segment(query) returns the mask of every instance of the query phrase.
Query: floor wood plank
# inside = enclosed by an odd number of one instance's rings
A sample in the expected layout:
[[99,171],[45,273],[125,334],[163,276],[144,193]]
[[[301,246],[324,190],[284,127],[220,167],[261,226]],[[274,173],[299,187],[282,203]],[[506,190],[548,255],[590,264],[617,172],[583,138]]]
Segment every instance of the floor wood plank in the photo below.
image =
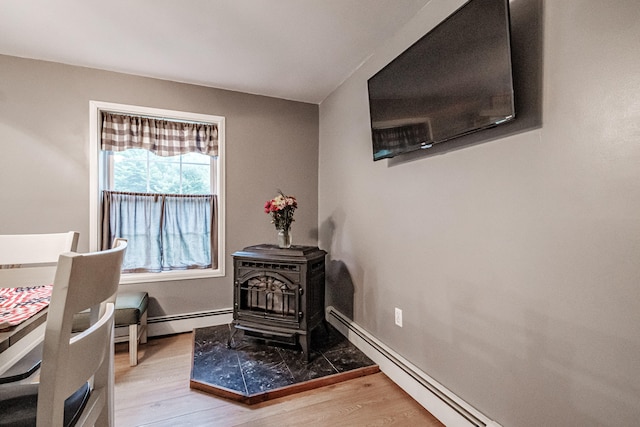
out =
[[145,345],[140,346],[138,366],[130,367],[126,343],[116,345],[115,370],[116,377],[115,396],[115,425],[119,427],[150,426],[215,426],[226,427],[345,426],[439,426],[443,425],[382,373],[375,374],[249,406],[194,390],[189,388],[191,361],[192,333],[159,338],[153,338]]

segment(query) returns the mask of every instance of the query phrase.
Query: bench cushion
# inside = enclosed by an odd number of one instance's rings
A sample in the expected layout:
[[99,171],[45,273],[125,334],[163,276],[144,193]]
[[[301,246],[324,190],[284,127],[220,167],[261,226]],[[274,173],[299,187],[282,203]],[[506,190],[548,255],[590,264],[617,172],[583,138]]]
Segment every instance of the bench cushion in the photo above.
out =
[[127,326],[133,324],[139,323],[142,315],[147,309],[148,305],[148,292],[124,292],[122,293],[118,293],[115,305],[115,326]]
[[[118,292],[115,305],[115,327],[126,326],[134,324],[139,324],[141,317],[148,307],[148,292]],[[79,313],[74,316],[73,329],[74,332],[82,331],[89,327],[89,311]]]

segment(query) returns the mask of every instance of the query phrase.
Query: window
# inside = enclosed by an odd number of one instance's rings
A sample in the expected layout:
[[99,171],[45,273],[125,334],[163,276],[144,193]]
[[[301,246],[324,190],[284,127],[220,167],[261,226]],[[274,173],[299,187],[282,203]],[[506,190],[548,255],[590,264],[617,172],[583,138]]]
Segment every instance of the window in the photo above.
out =
[[[91,229],[90,244],[92,251],[107,247],[113,236],[129,238],[129,247],[124,261],[123,274],[123,282],[141,282],[217,276],[224,275],[224,174],[224,117],[97,102],[91,101]],[[212,156],[203,147],[207,138],[201,138],[203,128],[216,132],[216,150]],[[186,138],[183,130],[196,126],[198,134]],[[168,134],[173,134],[178,143],[162,141]]]

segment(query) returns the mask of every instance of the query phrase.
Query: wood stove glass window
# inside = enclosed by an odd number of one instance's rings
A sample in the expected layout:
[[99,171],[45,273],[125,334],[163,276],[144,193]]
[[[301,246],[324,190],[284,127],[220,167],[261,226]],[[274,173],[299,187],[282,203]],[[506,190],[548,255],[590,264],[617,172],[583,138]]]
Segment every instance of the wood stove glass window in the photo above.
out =
[[297,286],[284,278],[273,275],[262,275],[250,278],[241,284],[240,293],[240,310],[245,310],[253,314],[265,317],[283,319],[289,318],[295,319],[298,308],[298,291]]

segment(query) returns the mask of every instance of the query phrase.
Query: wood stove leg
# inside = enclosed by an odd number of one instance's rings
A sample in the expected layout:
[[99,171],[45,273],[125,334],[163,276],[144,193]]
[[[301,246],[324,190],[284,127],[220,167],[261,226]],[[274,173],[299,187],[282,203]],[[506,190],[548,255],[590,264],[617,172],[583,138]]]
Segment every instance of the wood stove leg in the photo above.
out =
[[235,326],[231,325],[231,329],[229,337],[227,343],[227,348],[232,348],[232,342],[233,338],[237,332],[237,328]]

